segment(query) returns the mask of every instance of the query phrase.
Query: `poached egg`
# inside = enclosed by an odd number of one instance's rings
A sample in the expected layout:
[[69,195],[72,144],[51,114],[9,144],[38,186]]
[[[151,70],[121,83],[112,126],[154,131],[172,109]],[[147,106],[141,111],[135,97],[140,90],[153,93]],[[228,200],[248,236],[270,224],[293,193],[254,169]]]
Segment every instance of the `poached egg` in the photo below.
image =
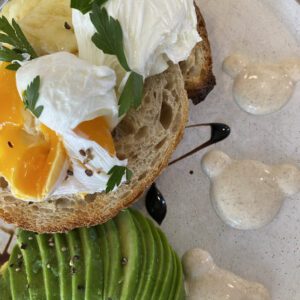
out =
[[[129,66],[132,70],[146,78],[153,75],[161,73],[167,69],[169,60],[176,63],[187,59],[197,42],[202,41],[197,30],[197,19],[193,0],[138,0],[110,0],[104,5],[107,10],[109,15],[119,21],[122,27],[125,53]],[[91,22],[89,14],[83,15],[80,11],[73,9],[72,16],[73,25],[78,45],[79,53],[79,57],[97,65],[105,65],[109,66],[115,70],[120,81],[125,73],[115,57],[110,55],[105,54],[94,45],[91,38],[95,32],[94,26]]]
[[[80,59],[71,53],[59,52],[27,62],[15,73],[5,69],[6,64],[2,63],[0,71],[0,98],[4,107],[0,114],[0,173],[7,181],[12,194],[19,199],[34,201],[44,200],[51,196],[60,196],[100,192],[105,190],[109,177],[107,173],[115,165],[126,165],[127,161],[121,161],[117,158],[111,131],[118,121],[118,107],[114,89],[116,79],[113,71],[107,67],[98,67]],[[34,119],[32,115],[24,109],[22,98],[23,92],[36,76],[40,76],[41,80],[39,92],[38,105],[45,107],[39,119]],[[32,118],[30,122],[24,120]]]

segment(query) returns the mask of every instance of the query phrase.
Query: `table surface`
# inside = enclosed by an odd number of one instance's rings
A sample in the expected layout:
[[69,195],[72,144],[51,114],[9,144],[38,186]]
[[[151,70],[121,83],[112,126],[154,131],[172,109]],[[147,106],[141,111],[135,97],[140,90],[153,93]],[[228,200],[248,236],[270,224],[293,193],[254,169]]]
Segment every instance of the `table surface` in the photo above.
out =
[[[280,59],[297,55],[300,59],[300,3],[294,0],[198,0],[206,21],[213,54],[214,70],[217,80],[217,86],[204,102],[192,109],[190,115],[190,123],[223,122],[231,126],[232,132],[231,136],[223,142],[210,148],[224,151],[234,158],[259,160],[269,164],[274,164],[286,162],[296,164],[300,169],[300,83],[296,88],[293,98],[280,112],[265,116],[252,116],[240,110],[233,100],[232,91],[232,79],[222,72],[221,66],[225,57],[235,52],[241,52],[259,60],[269,60],[273,63]],[[200,247],[209,251],[213,256],[220,267],[226,268],[250,280],[262,282],[270,291],[274,300],[300,300],[300,194],[287,199],[280,213],[272,223],[261,230],[253,231],[238,231],[227,226],[219,219],[211,205],[209,194],[209,181],[202,171],[200,165],[201,157],[210,149],[206,149],[200,153],[175,165],[168,168],[156,183],[168,201],[168,215],[162,226],[172,243],[181,255],[191,247]],[[210,130],[195,128],[187,131],[175,157],[208,138]],[[189,174],[190,170],[194,171],[193,175]],[[143,207],[142,201],[138,206]]]
[[[217,86],[204,102],[192,109],[190,115],[190,123],[223,122],[231,126],[232,134],[227,140],[211,148],[223,150],[234,158],[260,160],[271,164],[287,162],[300,166],[300,109],[299,105],[300,89],[298,85],[293,97],[286,107],[277,113],[262,117],[251,116],[239,109],[232,99],[232,79],[222,72],[221,67],[225,57],[237,51],[248,55],[254,58],[274,61],[290,56],[300,55],[300,4],[295,0],[198,0],[206,22],[213,53],[214,70],[217,80]],[[209,148],[168,168],[159,179],[157,183],[168,202],[168,213],[162,227],[177,251],[182,254],[189,248],[200,247],[210,252],[219,266],[230,270],[250,280],[262,282],[271,292],[273,300],[300,300],[300,194],[287,199],[279,215],[271,224],[260,230],[244,232],[232,229],[224,224],[217,216],[210,203],[209,190],[209,181],[202,171],[200,165],[201,157]],[[188,131],[174,156],[175,157],[209,138],[209,129],[197,128]],[[0,232],[0,243],[9,237]],[[143,199],[136,205],[145,211]],[[195,171],[193,175],[189,174],[191,170]]]

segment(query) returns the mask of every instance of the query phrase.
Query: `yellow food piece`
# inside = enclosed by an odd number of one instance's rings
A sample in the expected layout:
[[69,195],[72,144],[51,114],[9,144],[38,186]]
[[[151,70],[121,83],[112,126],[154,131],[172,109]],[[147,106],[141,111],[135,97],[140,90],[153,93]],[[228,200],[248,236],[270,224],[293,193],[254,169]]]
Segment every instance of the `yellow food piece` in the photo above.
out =
[[114,144],[113,140],[108,123],[104,117],[99,117],[89,121],[83,122],[75,129],[75,132],[83,137],[94,141],[109,152],[114,157],[116,153]]
[[26,200],[42,200],[51,192],[61,174],[62,170],[67,158],[64,147],[58,136],[52,131],[44,126],[41,127],[39,134],[34,135],[25,131],[23,111],[24,113],[24,106],[18,95],[15,80],[15,72],[11,71],[5,69],[7,63],[0,63],[0,104],[3,109],[0,110],[0,175],[4,177],[8,182],[12,192],[16,197]]
[[[19,24],[33,47],[39,55],[43,55],[60,51],[65,51],[75,53],[77,52],[77,45],[72,25],[72,12],[70,6],[70,0],[11,0],[4,8],[2,14],[10,20],[14,17]],[[72,29],[65,29],[65,23],[70,25]]]
[[5,69],[7,65],[6,63],[0,63],[0,99],[1,103],[0,118],[0,124],[8,123],[12,123],[18,125],[23,125],[24,121],[24,117],[23,115],[25,111],[24,106],[20,99],[18,92],[15,86],[16,77],[15,72]]

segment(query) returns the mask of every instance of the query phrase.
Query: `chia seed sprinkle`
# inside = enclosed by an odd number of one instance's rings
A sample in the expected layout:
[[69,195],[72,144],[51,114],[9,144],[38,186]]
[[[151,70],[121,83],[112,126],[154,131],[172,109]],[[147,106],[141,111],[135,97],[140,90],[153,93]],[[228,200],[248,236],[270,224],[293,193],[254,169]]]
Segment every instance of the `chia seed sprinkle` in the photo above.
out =
[[79,151],[80,155],[85,156],[86,156],[86,154],[85,150],[82,149]]
[[129,260],[125,257],[124,256],[121,260],[121,264],[123,265],[127,265],[128,261]]
[[85,174],[89,177],[93,176],[93,171],[89,169],[86,169],[85,172]]

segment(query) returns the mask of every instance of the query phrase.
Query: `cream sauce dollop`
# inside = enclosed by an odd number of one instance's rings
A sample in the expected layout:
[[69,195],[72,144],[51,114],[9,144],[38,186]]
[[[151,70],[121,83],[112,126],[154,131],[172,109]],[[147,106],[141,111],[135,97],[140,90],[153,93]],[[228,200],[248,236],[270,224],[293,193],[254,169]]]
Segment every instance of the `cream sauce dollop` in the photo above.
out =
[[270,166],[258,161],[248,160],[233,160],[225,153],[218,151],[210,151],[203,157],[202,164],[203,169],[211,181],[211,198],[214,208],[221,219],[228,225],[238,229],[244,230],[257,229],[262,227],[271,222],[281,209],[285,197],[296,194],[300,189],[300,172],[295,166],[287,164]]
[[251,114],[258,115],[264,115],[278,111],[285,106],[293,94],[297,82],[300,81],[300,58],[296,58],[288,59],[277,64],[254,63],[241,55],[235,54],[225,59],[223,66],[223,70],[234,79],[233,92],[235,101],[242,109]]
[[215,264],[210,254],[204,250],[198,249],[192,249],[185,253],[182,260],[185,276],[185,284],[187,295],[187,300],[265,300],[271,300],[270,294],[265,287],[258,283],[247,281],[228,271],[220,268]]

